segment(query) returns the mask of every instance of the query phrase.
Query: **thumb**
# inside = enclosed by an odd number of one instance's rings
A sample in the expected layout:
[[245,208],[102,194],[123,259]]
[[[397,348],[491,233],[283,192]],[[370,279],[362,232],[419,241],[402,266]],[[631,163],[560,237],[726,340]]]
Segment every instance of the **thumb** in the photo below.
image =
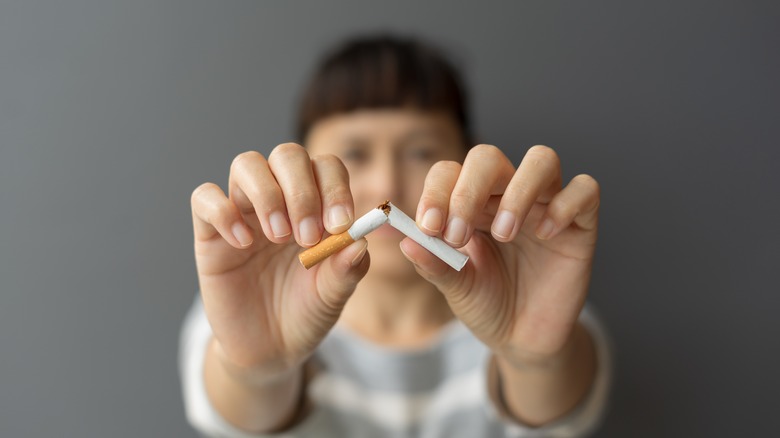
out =
[[474,282],[474,268],[471,262],[467,263],[461,271],[456,271],[443,261],[410,238],[406,238],[400,242],[400,250],[408,260],[415,265],[416,270],[421,276],[434,285],[443,293],[451,305],[462,300],[472,289]]
[[333,316],[338,317],[346,302],[354,291],[358,283],[368,271],[371,259],[367,253],[368,242],[365,238],[361,238],[319,264],[316,276],[316,286],[321,302],[324,306],[326,312],[335,314]]

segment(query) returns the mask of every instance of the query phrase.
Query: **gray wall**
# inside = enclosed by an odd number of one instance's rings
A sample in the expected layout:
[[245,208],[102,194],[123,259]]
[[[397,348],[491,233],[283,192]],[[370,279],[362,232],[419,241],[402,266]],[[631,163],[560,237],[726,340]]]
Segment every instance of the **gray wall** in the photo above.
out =
[[374,3],[214,1],[28,1],[0,2],[0,436],[134,437],[195,435],[184,420],[175,361],[179,323],[197,288],[192,252],[189,195],[200,182],[226,183],[230,159],[247,148],[265,151],[290,138],[296,92],[320,51],[355,31],[388,29],[421,35],[450,48],[465,67],[473,91],[475,116],[481,140],[502,146],[517,163],[527,148],[540,142],[554,147],[562,158],[566,180],[579,173],[593,174],[603,189],[601,235],[590,296],[610,327],[618,349],[613,407],[600,436],[758,436],[776,416],[780,388],[779,297],[777,284],[780,111],[780,8],[771,2],[592,2],[484,3],[453,7],[445,3]]

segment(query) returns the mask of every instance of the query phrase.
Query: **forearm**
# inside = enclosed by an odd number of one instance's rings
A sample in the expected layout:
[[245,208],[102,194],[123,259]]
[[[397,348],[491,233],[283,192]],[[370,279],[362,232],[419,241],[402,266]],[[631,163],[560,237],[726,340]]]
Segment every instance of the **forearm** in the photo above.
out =
[[563,416],[580,403],[590,388],[594,380],[597,365],[594,344],[587,330],[578,323],[573,330],[570,340],[565,348],[554,357],[535,360],[535,358],[521,363],[516,360],[510,361],[500,356],[495,357],[500,377],[502,398],[509,413],[522,423],[532,426],[540,426]]
[[204,368],[204,379],[206,392],[213,407],[221,416],[235,427],[250,432],[268,432],[280,430],[289,426],[300,409],[304,382],[302,369],[299,367],[284,374],[263,379],[245,374],[240,370],[225,363],[219,356],[217,344],[213,338],[207,347]]

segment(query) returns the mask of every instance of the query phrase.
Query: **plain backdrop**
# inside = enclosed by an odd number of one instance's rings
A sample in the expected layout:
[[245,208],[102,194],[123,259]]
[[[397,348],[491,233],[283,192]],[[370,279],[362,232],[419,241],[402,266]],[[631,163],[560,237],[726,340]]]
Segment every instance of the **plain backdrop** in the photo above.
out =
[[473,111],[479,141],[501,146],[517,165],[530,145],[542,143],[555,148],[561,158],[566,182],[579,173],[592,174],[602,185],[600,235],[590,297],[608,325],[616,345],[616,371],[610,412],[598,437],[765,436],[776,419],[780,396],[780,289],[777,285],[780,140],[780,6],[773,2],[456,2],[65,1],[0,1],[0,437],[195,437],[184,418],[176,365],[178,328],[197,291],[189,201],[192,190],[206,180],[225,186],[232,157],[248,149],[269,152],[273,146],[292,139],[292,122],[299,89],[322,51],[354,33],[386,31],[422,37],[446,50],[464,70],[473,98]]

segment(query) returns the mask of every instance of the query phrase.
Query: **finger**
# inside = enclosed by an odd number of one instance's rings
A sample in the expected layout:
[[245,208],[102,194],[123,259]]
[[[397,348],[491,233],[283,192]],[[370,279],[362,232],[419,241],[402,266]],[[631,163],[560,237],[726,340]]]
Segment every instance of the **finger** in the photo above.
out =
[[323,312],[334,317],[338,317],[346,302],[354,291],[358,283],[365,275],[369,269],[370,259],[367,253],[367,240],[363,237],[330,257],[317,266],[318,271],[316,283],[320,300],[323,305]]
[[449,211],[447,223],[443,236],[445,241],[455,247],[460,247],[466,244],[470,238],[475,228],[476,222],[486,205],[491,195],[502,193],[514,174],[514,168],[506,156],[497,147],[489,145],[477,145],[467,155],[455,186],[449,198]]
[[475,219],[475,229],[482,231],[489,232],[499,206],[501,199],[501,195],[491,195],[480,215]]
[[432,236],[437,236],[442,230],[449,211],[449,199],[458,179],[462,165],[454,161],[439,161],[432,166],[426,177],[422,194],[416,214],[416,222],[423,232]]
[[560,191],[561,179],[561,173],[559,157],[552,148],[545,146],[535,146],[529,149],[506,189],[491,228],[492,235],[496,240],[504,242],[513,240],[517,234],[528,213],[535,202],[548,203],[554,194]]
[[252,244],[254,239],[252,231],[245,223],[236,205],[227,198],[224,193],[215,183],[204,183],[193,191],[191,201],[195,240],[200,241],[207,241],[219,234],[231,245],[240,249],[248,248]]
[[269,156],[269,166],[281,189],[296,240],[301,246],[308,247],[312,246],[320,240],[322,233],[321,203],[318,189],[314,178],[311,161],[308,154],[303,147],[293,143],[285,143],[276,147]]
[[259,153],[255,151],[249,151],[238,155],[232,162],[229,180],[229,196],[243,215],[255,215],[259,221],[265,236],[274,243],[282,243],[288,240],[291,230],[286,211],[285,203],[281,190],[274,177],[265,158]]
[[594,178],[585,174],[580,174],[573,178],[569,184],[553,198],[548,206],[541,222],[535,233],[538,238],[544,240],[552,238],[562,230],[567,228],[574,222],[580,229],[592,231],[597,228],[598,216],[598,210],[600,203],[600,186]]
[[471,261],[468,262],[460,272],[453,269],[443,261],[417,243],[407,237],[401,241],[400,246],[401,251],[408,260],[413,263],[417,272],[424,278],[436,286],[447,298],[451,303],[461,301],[466,294],[473,289],[474,271]]
[[354,207],[352,195],[349,186],[349,177],[348,172],[342,161],[335,156],[329,155],[321,155],[311,158],[314,177],[319,190],[323,211],[322,220],[328,232],[334,234],[342,232],[348,228],[354,217]]

